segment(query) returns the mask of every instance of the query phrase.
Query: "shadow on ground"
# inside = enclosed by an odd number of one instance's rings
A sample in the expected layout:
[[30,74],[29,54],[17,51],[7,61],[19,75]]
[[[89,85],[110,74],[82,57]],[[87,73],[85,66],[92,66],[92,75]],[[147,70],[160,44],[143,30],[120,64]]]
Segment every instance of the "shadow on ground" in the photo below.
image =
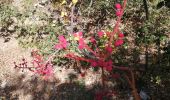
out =
[[[10,81],[12,83],[11,85],[7,83],[5,87],[2,88],[1,86],[0,91],[0,100],[94,100],[94,96],[93,91],[95,90],[91,89],[87,90],[83,85],[76,83],[68,83],[58,84],[60,83],[56,80],[52,82],[42,80],[36,77],[33,77],[32,79],[25,81],[25,77],[26,76],[22,75],[21,76],[15,79]],[[2,85],[2,80],[1,83]]]

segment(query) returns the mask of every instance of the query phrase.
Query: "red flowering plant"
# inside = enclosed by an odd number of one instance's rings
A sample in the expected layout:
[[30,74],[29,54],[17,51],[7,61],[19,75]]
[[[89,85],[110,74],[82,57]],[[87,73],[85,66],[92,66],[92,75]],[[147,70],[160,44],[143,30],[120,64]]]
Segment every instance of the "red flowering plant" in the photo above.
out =
[[38,51],[32,51],[32,58],[33,56],[32,64],[33,66],[32,67],[28,66],[28,64],[25,58],[23,58],[21,63],[17,64],[18,63],[14,62],[15,67],[13,68],[17,68],[22,69],[22,73],[25,69],[27,69],[32,72],[38,75],[43,76],[41,77],[45,80],[47,80],[53,77],[54,72],[53,68],[53,64],[51,62],[53,57],[52,56],[50,57],[49,58],[47,61],[44,60],[42,55],[39,54]]
[[[123,5],[122,7],[121,4],[117,4],[115,5],[116,11],[117,20],[112,32],[106,32],[102,30],[101,29],[98,33],[97,31],[97,35],[86,37],[83,36],[83,32],[78,32],[73,34],[70,39],[69,42],[74,41],[74,44],[69,46],[66,44],[68,44],[65,38],[62,36],[59,36],[59,39],[60,42],[55,45],[55,49],[63,49],[68,50],[69,53],[63,56],[70,59],[74,59],[77,61],[83,61],[89,63],[91,67],[95,68],[99,68],[101,69],[102,77],[102,81],[103,87],[105,87],[105,83],[106,75],[110,76],[114,76],[111,78],[117,78],[121,75],[115,74],[113,72],[114,69],[118,69],[123,71],[127,71],[130,73],[130,77],[128,77],[128,74],[126,77],[131,87],[135,92],[133,93],[136,100],[139,100],[139,97],[136,91],[134,79],[134,76],[130,68],[126,67],[118,67],[113,65],[113,62],[111,58],[112,53],[114,53],[114,49],[115,49],[119,46],[123,45],[124,41],[124,35],[120,30],[119,28],[121,20],[126,4],[127,0],[124,0]],[[69,48],[74,45],[75,46],[76,45],[77,47],[77,51],[79,52],[72,52]],[[102,100],[103,94],[99,94],[98,96],[97,94],[96,100]],[[103,95],[107,95],[108,92],[102,92],[106,94]],[[63,38],[61,39],[60,39],[61,37]]]
[[[134,78],[134,75],[132,71],[129,67],[125,67],[115,66],[112,61],[111,56],[115,51],[116,48],[124,44],[124,35],[119,28],[123,14],[127,1],[128,0],[124,0],[123,5],[123,7],[120,3],[115,5],[116,11],[117,20],[112,32],[103,31],[103,30],[98,31],[95,35],[88,37],[84,37],[84,36],[83,32],[77,32],[72,34],[68,39],[61,35],[58,38],[59,42],[54,45],[54,49],[58,51],[59,50],[66,50],[68,53],[63,56],[70,59],[74,59],[79,62],[79,61],[83,61],[89,63],[91,68],[96,68],[101,69],[101,75],[102,73],[101,82],[104,89],[107,78],[118,78],[121,76],[118,74],[113,73],[113,70],[129,71],[129,74],[125,76],[133,91],[134,92],[132,92],[136,100],[140,100],[140,99],[136,90]],[[34,69],[28,68],[30,70],[43,76],[48,77],[52,75],[53,71],[53,67],[51,63],[52,59],[55,55],[56,54],[52,54],[52,56],[50,56],[49,60],[45,61],[44,61],[38,53],[34,53],[34,57],[35,59],[33,61]],[[116,93],[112,92],[108,92],[107,90],[105,90],[101,93],[102,92],[96,94],[96,99],[94,100],[102,100],[103,95],[104,96],[113,95]],[[80,74],[84,77],[85,76],[85,72]],[[75,50],[73,52],[72,48],[74,48],[75,46]]]

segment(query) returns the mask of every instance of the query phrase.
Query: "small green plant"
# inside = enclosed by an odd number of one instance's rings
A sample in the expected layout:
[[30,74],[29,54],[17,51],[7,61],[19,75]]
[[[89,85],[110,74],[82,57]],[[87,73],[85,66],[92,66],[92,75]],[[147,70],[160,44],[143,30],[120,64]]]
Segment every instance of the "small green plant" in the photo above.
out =
[[7,30],[10,25],[14,23],[14,20],[11,18],[17,15],[17,11],[15,7],[11,7],[11,5],[8,5],[0,4],[0,20],[1,18],[0,23],[0,27],[1,27]]

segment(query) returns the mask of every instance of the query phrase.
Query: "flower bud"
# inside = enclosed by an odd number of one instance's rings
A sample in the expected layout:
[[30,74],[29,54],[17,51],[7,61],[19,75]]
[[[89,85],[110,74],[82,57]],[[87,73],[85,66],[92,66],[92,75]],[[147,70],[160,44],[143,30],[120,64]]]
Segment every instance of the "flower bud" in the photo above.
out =
[[121,5],[118,3],[116,3],[115,6],[116,9],[121,9]]

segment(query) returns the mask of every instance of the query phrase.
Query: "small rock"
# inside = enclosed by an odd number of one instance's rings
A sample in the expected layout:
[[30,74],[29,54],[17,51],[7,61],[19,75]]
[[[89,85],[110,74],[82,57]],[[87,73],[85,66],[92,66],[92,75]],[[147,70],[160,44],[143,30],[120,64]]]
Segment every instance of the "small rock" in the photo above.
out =
[[50,0],[42,0],[41,3],[44,4],[48,4],[48,1]]
[[25,19],[24,23],[26,26],[31,25],[35,22],[32,21],[28,18],[26,18],[26,21]]
[[145,92],[141,90],[139,94],[142,99],[143,100],[147,100],[151,98],[145,93]]
[[15,31],[15,27],[16,26],[12,25],[8,27],[8,30],[11,31]]
[[18,23],[18,21],[16,17],[11,17],[11,19],[15,22],[13,23]]
[[7,83],[6,80],[3,80],[0,86],[1,88],[5,88]]

